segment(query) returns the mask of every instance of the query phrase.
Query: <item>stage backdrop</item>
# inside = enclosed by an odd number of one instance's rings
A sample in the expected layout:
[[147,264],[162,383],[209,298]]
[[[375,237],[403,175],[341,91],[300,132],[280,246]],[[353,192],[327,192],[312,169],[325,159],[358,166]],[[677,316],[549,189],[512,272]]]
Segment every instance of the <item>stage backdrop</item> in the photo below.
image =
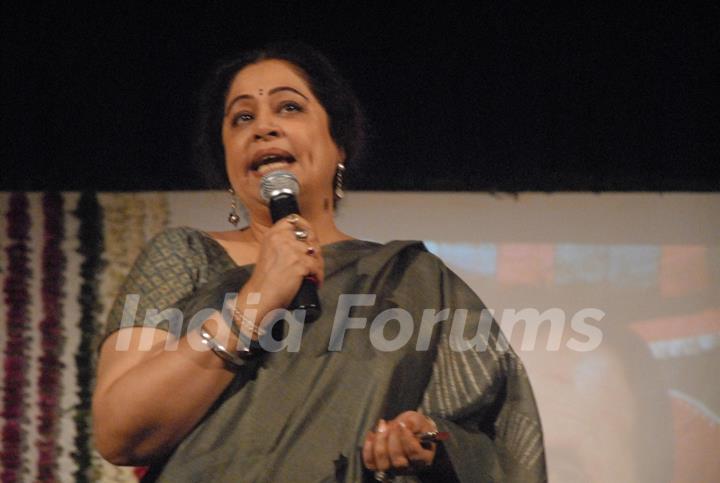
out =
[[[473,287],[494,314],[527,366],[542,416],[551,482],[720,481],[720,391],[716,382],[720,355],[720,194],[556,194],[350,193],[338,211],[338,223],[353,236],[373,240],[420,239]],[[3,357],[1,439],[2,481],[135,481],[142,469],[118,468],[103,461],[93,449],[89,408],[96,356],[94,349],[115,293],[146,240],[168,226],[187,225],[208,230],[230,229],[226,221],[229,201],[223,192],[111,193],[0,193],[0,277],[4,293],[0,308],[0,346]]]

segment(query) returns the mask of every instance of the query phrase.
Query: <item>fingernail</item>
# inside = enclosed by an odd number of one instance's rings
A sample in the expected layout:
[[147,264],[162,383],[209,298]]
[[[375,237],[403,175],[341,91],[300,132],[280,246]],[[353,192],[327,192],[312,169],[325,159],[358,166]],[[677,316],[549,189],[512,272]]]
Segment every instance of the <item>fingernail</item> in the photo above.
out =
[[387,429],[387,425],[384,419],[380,419],[379,423],[378,424],[378,428],[377,432],[379,432],[381,433],[386,431]]

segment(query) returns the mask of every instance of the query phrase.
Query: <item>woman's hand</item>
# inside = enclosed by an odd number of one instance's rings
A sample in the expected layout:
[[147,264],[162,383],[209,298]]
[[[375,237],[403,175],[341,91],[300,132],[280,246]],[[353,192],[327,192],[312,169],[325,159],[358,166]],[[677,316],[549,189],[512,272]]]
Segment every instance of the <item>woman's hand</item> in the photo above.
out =
[[366,436],[363,448],[363,462],[368,469],[376,471],[387,471],[392,469],[399,473],[408,472],[424,468],[432,464],[436,453],[436,443],[427,443],[424,448],[416,434],[418,433],[438,430],[434,423],[421,413],[414,411],[406,411],[390,421],[380,420],[375,432],[371,431]]
[[[287,307],[298,291],[304,277],[312,276],[321,284],[324,277],[324,264],[320,250],[319,241],[308,221],[297,215],[291,215],[274,224],[265,234],[261,242],[259,255],[252,275],[241,291],[239,301],[247,300],[247,295],[254,292],[261,294],[258,316],[262,317],[271,310]],[[307,238],[303,240],[298,239],[296,231],[307,232]]]

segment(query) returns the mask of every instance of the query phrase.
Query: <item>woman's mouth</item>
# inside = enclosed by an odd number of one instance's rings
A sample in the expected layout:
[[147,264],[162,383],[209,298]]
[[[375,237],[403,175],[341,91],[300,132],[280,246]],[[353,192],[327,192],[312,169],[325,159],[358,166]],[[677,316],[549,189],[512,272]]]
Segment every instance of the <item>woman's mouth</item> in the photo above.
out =
[[295,158],[290,153],[277,151],[279,152],[265,153],[261,153],[257,156],[255,158],[251,164],[250,170],[256,172],[261,175],[274,170],[287,168],[291,164],[295,163]]
[[294,163],[294,160],[282,160],[280,161],[273,161],[266,164],[260,165],[256,170],[259,174],[264,175],[264,174],[273,170],[287,168],[290,164]]

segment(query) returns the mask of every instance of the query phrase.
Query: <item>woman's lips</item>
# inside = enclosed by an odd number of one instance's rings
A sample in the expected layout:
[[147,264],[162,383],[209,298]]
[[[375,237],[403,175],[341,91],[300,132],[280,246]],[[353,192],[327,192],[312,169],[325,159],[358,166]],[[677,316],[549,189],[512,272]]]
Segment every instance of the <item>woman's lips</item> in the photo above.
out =
[[256,171],[263,166],[281,162],[292,163],[295,161],[294,155],[284,149],[276,148],[266,148],[255,152],[252,158],[249,169],[252,171]]
[[249,167],[249,173],[259,178],[272,171],[289,169],[291,165],[296,162],[294,155],[283,149],[273,147],[260,150],[255,153]]
[[290,162],[286,160],[281,160],[279,161],[275,161],[259,166],[255,171],[261,176],[269,172],[281,169],[286,169],[295,162]]

